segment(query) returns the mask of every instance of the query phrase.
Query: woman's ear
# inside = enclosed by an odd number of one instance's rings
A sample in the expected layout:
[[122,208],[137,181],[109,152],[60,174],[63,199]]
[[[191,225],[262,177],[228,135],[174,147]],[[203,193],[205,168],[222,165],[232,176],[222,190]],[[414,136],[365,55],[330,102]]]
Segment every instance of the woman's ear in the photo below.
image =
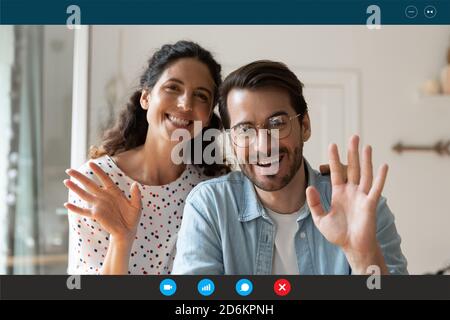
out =
[[309,114],[307,113],[303,116],[302,121],[302,134],[303,142],[304,142],[308,141],[311,136],[311,124],[309,116]]
[[140,101],[141,106],[144,110],[148,110],[150,101],[150,91],[146,89],[143,89],[141,94]]

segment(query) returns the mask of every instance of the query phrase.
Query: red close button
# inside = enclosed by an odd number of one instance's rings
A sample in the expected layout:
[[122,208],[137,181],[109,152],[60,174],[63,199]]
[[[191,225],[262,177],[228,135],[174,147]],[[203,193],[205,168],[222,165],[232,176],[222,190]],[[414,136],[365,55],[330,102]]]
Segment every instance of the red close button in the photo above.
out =
[[285,296],[289,294],[291,290],[291,285],[289,281],[285,279],[280,279],[276,281],[274,285],[274,291],[276,295],[281,296]]

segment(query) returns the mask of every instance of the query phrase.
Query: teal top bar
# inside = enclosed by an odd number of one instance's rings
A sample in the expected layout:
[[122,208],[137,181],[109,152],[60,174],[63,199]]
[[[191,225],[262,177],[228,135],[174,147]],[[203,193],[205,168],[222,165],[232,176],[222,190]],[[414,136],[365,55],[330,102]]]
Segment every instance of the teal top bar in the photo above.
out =
[[[379,23],[383,25],[435,25],[450,24],[450,1],[402,0],[283,0],[136,0],[39,0],[0,0],[0,24],[57,24],[62,25],[74,22],[73,15],[77,13],[79,24],[125,24],[129,25],[142,24],[268,24],[287,25],[291,24],[334,25],[361,25]],[[70,5],[76,5],[80,9],[75,8]]]

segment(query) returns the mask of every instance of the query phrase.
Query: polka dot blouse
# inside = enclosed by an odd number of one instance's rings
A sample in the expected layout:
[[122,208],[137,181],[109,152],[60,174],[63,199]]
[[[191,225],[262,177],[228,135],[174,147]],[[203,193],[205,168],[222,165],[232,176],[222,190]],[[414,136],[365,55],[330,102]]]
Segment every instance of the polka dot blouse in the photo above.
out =
[[[199,183],[207,178],[197,166],[187,165],[185,170],[178,179],[166,185],[156,186],[138,185],[141,191],[143,212],[139,223],[136,237],[131,250],[128,274],[148,275],[170,274],[175,254],[175,248],[178,231],[180,227],[185,200],[189,192]],[[69,257],[68,274],[99,274],[108,250],[109,240],[109,234],[94,220],[69,212]],[[100,166],[124,193],[128,198],[130,195],[130,187],[134,181],[123,173],[109,156],[104,156],[93,161]],[[86,208],[90,205],[70,191],[69,196],[69,203]],[[100,185],[99,181],[90,169],[86,163],[78,170],[85,175]]]

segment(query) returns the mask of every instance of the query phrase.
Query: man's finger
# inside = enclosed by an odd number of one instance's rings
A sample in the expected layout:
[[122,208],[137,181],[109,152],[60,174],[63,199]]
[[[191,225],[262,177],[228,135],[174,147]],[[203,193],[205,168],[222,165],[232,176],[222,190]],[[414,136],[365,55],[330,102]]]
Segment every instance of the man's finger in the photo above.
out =
[[320,195],[316,188],[311,186],[306,189],[306,194],[307,202],[311,212],[314,221],[316,225],[318,225],[320,221],[320,219],[326,215],[320,200]]
[[356,134],[350,138],[350,140],[348,148],[348,172],[347,170],[348,177],[348,181],[353,184],[358,185],[360,181],[360,171],[359,146],[359,138]]
[[338,149],[336,144],[331,144],[328,151],[329,155],[329,159],[331,174],[331,179],[332,185],[340,185],[346,182],[345,181],[345,180],[342,173],[342,167],[339,156]]
[[372,186],[373,178],[373,173],[372,154],[372,150],[371,146],[366,146],[363,151],[362,162],[362,172],[360,186],[361,189],[364,193],[368,194]]
[[388,170],[388,166],[387,164],[383,164],[378,171],[378,173],[376,177],[373,185],[368,195],[370,199],[371,197],[374,201],[378,202],[379,199],[382,193],[387,176]]

